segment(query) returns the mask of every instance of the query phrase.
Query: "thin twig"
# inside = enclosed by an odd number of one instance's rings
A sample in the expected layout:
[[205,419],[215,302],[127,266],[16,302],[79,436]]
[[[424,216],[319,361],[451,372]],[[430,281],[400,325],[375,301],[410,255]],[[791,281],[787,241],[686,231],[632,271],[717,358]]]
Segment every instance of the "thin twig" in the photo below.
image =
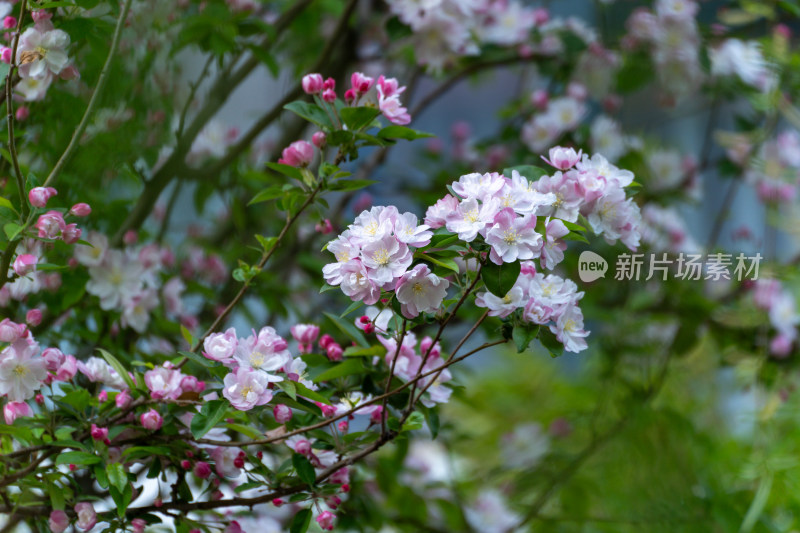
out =
[[110,48],[93,93],[84,114],[67,147],[61,157],[51,171],[45,181],[43,187],[51,186],[72,156],[77,147],[93,113],[99,101],[109,75],[114,57],[118,49],[122,31],[133,0],[126,0],[117,22]]

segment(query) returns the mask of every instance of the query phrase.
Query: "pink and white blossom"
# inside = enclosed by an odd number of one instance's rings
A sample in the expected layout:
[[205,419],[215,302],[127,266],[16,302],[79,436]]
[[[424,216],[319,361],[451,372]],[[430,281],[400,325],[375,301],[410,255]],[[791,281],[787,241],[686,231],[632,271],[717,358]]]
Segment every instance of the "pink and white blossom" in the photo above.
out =
[[419,264],[407,272],[399,279],[395,288],[395,292],[398,300],[401,304],[401,311],[405,317],[411,319],[423,312],[434,312],[438,310],[446,295],[449,282],[445,279],[439,277],[432,273],[427,265]]

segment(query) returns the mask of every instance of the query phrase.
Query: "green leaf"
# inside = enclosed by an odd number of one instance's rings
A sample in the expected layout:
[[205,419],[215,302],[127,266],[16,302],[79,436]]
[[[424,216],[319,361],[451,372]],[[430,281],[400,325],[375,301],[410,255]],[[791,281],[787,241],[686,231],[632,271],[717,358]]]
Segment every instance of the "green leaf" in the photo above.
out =
[[368,347],[370,346],[366,339],[363,335],[361,331],[356,328],[354,324],[341,318],[327,312],[322,313],[343,333],[360,345],[364,347]]
[[350,375],[358,374],[366,372],[366,371],[360,359],[348,359],[323,372],[314,378],[314,382],[322,382]]
[[227,400],[212,400],[203,405],[200,412],[194,416],[191,422],[190,429],[195,439],[200,438],[204,435],[222,420],[227,410],[228,404]]
[[432,408],[427,408],[425,415],[425,419],[431,432],[432,439],[435,440],[438,435],[440,427],[440,422],[438,412]]
[[81,465],[89,465],[102,462],[101,458],[91,453],[78,451],[73,451],[71,452],[65,452],[58,455],[55,462],[56,465],[66,465],[70,464]]
[[215,364],[215,362],[211,360],[192,352],[184,351],[177,352],[182,356],[187,358],[204,367],[213,367]]
[[352,179],[350,180],[341,180],[334,182],[329,185],[328,190],[333,191],[347,191],[361,189],[378,182],[376,180],[362,179]]
[[513,330],[512,336],[517,348],[517,352],[521,353],[526,350],[528,346],[537,336],[539,332],[539,325],[527,324],[518,324]]
[[255,236],[261,246],[264,253],[268,253],[277,245],[278,239],[277,237],[265,237],[261,235],[257,234]]
[[302,397],[328,405],[332,405],[329,399],[320,394],[315,391],[311,390],[300,382],[295,382],[295,387],[298,395]]
[[14,223],[6,223],[3,227],[5,233],[9,240],[13,240],[22,232],[24,228],[18,224]]
[[530,181],[534,181],[539,179],[542,176],[548,175],[548,173],[545,169],[531,165],[520,165],[518,166],[510,167],[503,169],[503,175],[510,178],[512,175],[512,171],[516,170],[522,176],[526,178]]
[[273,186],[262,190],[253,197],[247,205],[251,205],[272,200],[281,197],[284,193],[283,187],[279,186]]
[[340,314],[340,317],[344,318],[346,316],[354,311],[358,309],[363,305],[363,301],[354,301],[348,307],[345,311]]
[[293,518],[289,530],[290,533],[304,533],[308,530],[312,517],[312,511],[309,509],[304,509],[297,512]]
[[4,197],[0,197],[0,207],[5,207],[13,210],[14,209],[12,204],[9,200]]
[[284,380],[276,383],[279,388],[285,392],[288,396],[294,400],[296,400],[296,391],[295,382],[288,380]]
[[61,402],[71,406],[77,411],[81,412],[91,404],[92,398],[91,394],[86,389],[76,389],[71,391],[60,398],[56,398],[56,401]]
[[401,431],[403,432],[417,430],[421,429],[423,426],[424,418],[423,414],[418,411],[414,411],[405,422],[402,427]]
[[129,483],[122,492],[113,485],[109,487],[109,492],[117,507],[117,513],[120,518],[124,517],[128,506],[132,499],[132,488]]
[[124,468],[120,463],[107,464],[106,473],[110,484],[118,489],[120,493],[124,493],[125,489],[128,484],[128,478]]
[[247,426],[240,424],[226,424],[226,428],[235,431],[244,435],[252,439],[258,439],[264,437],[259,432]]
[[333,129],[330,119],[327,113],[321,108],[318,105],[301,101],[295,101],[284,106],[284,109],[291,111],[303,118],[322,127]]
[[47,486],[52,508],[55,510],[64,510],[65,506],[64,495],[64,489],[55,483],[55,479],[59,478],[57,473],[56,476],[48,476],[49,482],[48,480]]
[[548,328],[540,328],[538,335],[538,340],[548,351],[553,358],[560,357],[563,353],[564,349],[563,345]]
[[305,483],[311,487],[315,486],[316,480],[316,476],[314,468],[306,457],[295,452],[292,457],[292,464],[299,478]]
[[373,107],[346,107],[339,110],[339,115],[349,130],[354,131],[358,131],[370,125],[381,112],[379,108]]
[[377,137],[391,139],[404,139],[409,141],[421,138],[434,137],[433,134],[412,129],[404,126],[396,125],[390,125],[380,130],[377,134]]
[[119,361],[111,354],[107,351],[101,348],[96,348],[106,360],[125,382],[129,389],[135,389],[135,385],[129,374]]
[[424,261],[427,261],[452,271],[459,274],[459,268],[453,259],[447,258],[436,258],[430,255],[427,255],[423,253],[416,253],[414,256]]
[[290,165],[279,163],[268,162],[266,165],[269,168],[289,177],[297,180],[303,182],[303,176],[299,169]]
[[353,346],[346,348],[343,353],[343,356],[347,357],[376,356],[380,356],[386,354],[386,349],[380,345],[376,345],[368,348],[361,348]]
[[521,265],[519,261],[511,263],[506,263],[499,265],[489,262],[481,269],[481,276],[488,290],[493,294],[501,298],[505,296],[513,286],[518,278],[521,270]]

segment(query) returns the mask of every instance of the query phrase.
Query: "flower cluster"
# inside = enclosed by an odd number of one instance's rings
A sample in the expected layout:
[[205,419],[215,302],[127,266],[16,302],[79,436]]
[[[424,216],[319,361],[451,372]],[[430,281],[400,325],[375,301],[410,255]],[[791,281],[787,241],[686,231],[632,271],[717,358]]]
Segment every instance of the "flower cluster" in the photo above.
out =
[[390,10],[414,32],[414,42],[417,62],[433,71],[438,71],[461,56],[477,54],[482,43],[504,46],[520,45],[527,42],[532,29],[548,20],[547,10],[530,8],[515,0],[483,0],[464,2],[453,0],[438,0],[423,3],[407,0],[388,0]]
[[719,47],[709,50],[712,74],[719,76],[737,76],[742,82],[759,90],[765,92],[773,88],[777,84],[777,79],[765,60],[759,43],[755,41],[744,41],[734,38],[726,39]]
[[703,79],[703,73],[700,61],[699,50],[701,40],[696,18],[699,8],[698,4],[692,0],[657,0],[652,11],[645,8],[636,9],[627,22],[628,33],[624,41],[626,47],[633,48],[643,44],[648,47],[659,78],[659,84],[668,100],[673,101],[679,100],[691,93]]
[[489,292],[478,293],[476,300],[476,306],[487,308],[490,316],[506,317],[518,309],[522,310],[521,318],[526,322],[541,325],[548,325],[550,330],[563,345],[565,350],[576,353],[588,348],[585,338],[590,333],[584,329],[582,310],[577,306],[584,293],[577,290],[577,285],[572,281],[553,274],[545,275],[536,272],[535,265],[531,262],[524,262],[520,274],[511,290],[501,298]]
[[130,246],[124,249],[110,249],[107,236],[92,231],[87,238],[88,245],[80,245],[76,247],[75,258],[78,263],[88,268],[90,278],[86,286],[87,292],[98,297],[101,309],[121,311],[120,325],[142,333],[147,327],[152,313],[162,300],[168,313],[181,319],[185,319],[181,297],[186,286],[180,278],[174,277],[162,284],[162,273],[165,268],[174,265],[174,257],[170,249],[153,244],[139,247]]
[[425,265],[417,265],[414,269],[408,270],[413,261],[414,249],[429,245],[432,235],[427,224],[419,225],[416,215],[406,212],[401,215],[395,206],[384,207],[379,206],[361,213],[344,233],[327,245],[327,249],[335,255],[337,262],[326,265],[323,269],[324,278],[328,284],[341,287],[342,291],[354,300],[360,300],[369,305],[376,303],[380,297],[382,290],[396,290],[404,306],[404,314],[409,317],[416,316],[419,312],[434,311],[440,306],[449,283],[432,274]]
[[214,333],[205,338],[203,355],[209,359],[219,362],[230,368],[231,372],[224,377],[223,395],[238,410],[249,410],[256,406],[264,405],[271,401],[273,396],[271,383],[287,380],[298,382],[313,390],[317,387],[310,381],[303,377],[307,364],[299,357],[294,358],[288,348],[288,343],[270,327],[263,327],[257,334],[254,330],[251,335],[245,338],[239,338],[233,327],[222,333]]
[[[400,101],[400,95],[406,90],[406,86],[400,86],[398,80],[394,78],[388,78],[381,74],[377,80],[360,72],[355,72],[350,76],[351,87],[344,92],[344,100],[348,106],[377,106],[385,118],[394,124],[403,125],[410,123],[411,118],[406,109]],[[332,104],[338,99],[335,91],[336,83],[333,78],[323,79],[322,75],[318,73],[304,75],[302,82],[303,90],[308,94],[318,96],[323,103]],[[332,112],[336,114],[336,107],[332,106]]]

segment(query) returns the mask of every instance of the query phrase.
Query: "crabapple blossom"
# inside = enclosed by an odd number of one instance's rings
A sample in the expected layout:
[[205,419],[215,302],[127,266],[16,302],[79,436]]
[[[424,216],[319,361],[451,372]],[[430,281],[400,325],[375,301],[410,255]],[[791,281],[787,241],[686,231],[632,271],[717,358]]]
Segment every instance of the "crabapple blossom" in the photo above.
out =
[[505,208],[498,212],[494,219],[493,225],[485,230],[485,242],[491,246],[490,260],[498,265],[515,261],[531,259],[539,255],[542,245],[542,236],[535,231],[537,217],[530,215],[519,217],[511,208]]
[[445,226],[447,215],[457,209],[460,201],[455,197],[449,194],[438,200],[435,204],[427,209],[424,222],[430,229],[436,229]]
[[31,326],[37,326],[41,323],[42,319],[42,311],[39,309],[30,309],[26,314],[26,323]]
[[514,285],[505,296],[501,298],[487,291],[478,294],[476,298],[476,306],[489,309],[489,316],[496,316],[502,318],[507,317],[517,309],[525,305],[525,295],[522,287]]
[[330,511],[324,511],[319,514],[315,520],[319,524],[320,528],[324,530],[331,531],[334,529],[334,521],[336,517],[335,514]]
[[270,378],[268,374],[248,367],[239,367],[233,372],[226,375],[224,381],[223,396],[230,401],[234,408],[245,411],[249,410],[256,406],[263,405],[269,402],[272,398],[272,393],[269,389]]
[[93,528],[97,522],[97,518],[95,510],[92,504],[88,502],[81,502],[75,505],[75,511],[77,518],[76,527],[84,531],[87,531]]
[[493,197],[482,203],[481,204],[475,197],[460,202],[456,210],[447,215],[446,220],[446,228],[451,231],[458,234],[459,238],[466,242],[472,242],[478,235],[478,233],[483,231],[486,226],[492,222],[500,207],[500,201]]
[[401,305],[402,312],[405,317],[411,319],[423,312],[435,312],[440,306],[446,295],[450,282],[432,273],[426,264],[418,264],[412,269],[405,273],[397,282],[395,289],[396,296]]
[[559,263],[563,260],[567,244],[561,238],[567,235],[569,231],[562,221],[557,219],[548,219],[545,224],[545,235],[543,244],[541,250],[540,264],[546,269],[551,270]]
[[582,151],[580,150],[576,153],[574,149],[558,146],[550,149],[549,152],[549,158],[542,157],[542,159],[552,166],[563,171],[572,168],[581,159]]
[[263,327],[257,335],[254,334],[238,342],[234,356],[235,361],[240,367],[251,368],[262,373],[269,382],[280,381],[284,378],[268,374],[280,369],[291,361],[292,357],[288,349],[288,345],[282,337],[278,336],[272,327]]
[[238,344],[238,339],[234,328],[230,328],[223,333],[212,333],[204,339],[204,349],[202,353],[206,358],[220,362],[230,361],[236,352]]
[[379,285],[385,285],[391,283],[402,275],[413,261],[413,253],[406,244],[399,242],[395,236],[388,236],[365,244],[361,250],[362,261],[367,270],[369,279]]
[[169,399],[174,400],[179,398],[182,393],[181,382],[183,376],[179,370],[168,368],[162,366],[147,371],[144,375],[145,384],[150,392],[151,397],[156,400]]
[[19,73],[22,78],[43,78],[51,75],[57,75],[67,67],[69,60],[65,50],[70,43],[70,36],[65,32],[58,29],[53,29],[42,31],[36,27],[31,27],[21,34],[19,41],[18,57],[20,62]]
[[99,441],[103,441],[108,438],[108,428],[104,428],[100,427],[93,423],[91,427],[91,435],[94,440]]
[[43,358],[39,356],[39,345],[30,337],[19,339],[0,352],[0,395],[6,395],[11,402],[22,402],[32,397],[42,384],[47,375],[46,363]]

